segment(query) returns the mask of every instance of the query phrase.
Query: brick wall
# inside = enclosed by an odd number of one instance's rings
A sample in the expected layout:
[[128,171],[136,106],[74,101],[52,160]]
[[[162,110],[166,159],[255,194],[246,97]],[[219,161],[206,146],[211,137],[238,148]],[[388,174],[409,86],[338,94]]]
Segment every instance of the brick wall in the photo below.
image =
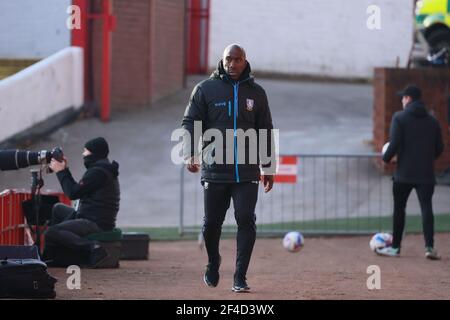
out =
[[[373,121],[374,125],[373,130],[374,144],[376,151],[380,152],[384,143],[389,142],[389,133],[392,117],[395,112],[402,110],[400,98],[395,94],[409,84],[415,84],[421,88],[424,102],[429,110],[439,121],[445,146],[444,154],[440,157],[436,163],[436,171],[442,171],[450,167],[450,138],[447,109],[447,101],[449,92],[449,87],[450,71],[446,69],[435,69],[431,68],[417,69],[402,69],[376,68],[374,76],[374,104]],[[393,166],[387,167],[383,165],[384,168],[392,172]]]
[[117,26],[112,38],[112,77],[111,81],[112,93],[111,102],[114,107],[148,105],[150,101],[151,88],[150,81],[150,61],[151,53],[150,49],[151,37],[150,22],[151,10],[151,3],[147,0],[135,0],[131,1],[123,0],[115,0],[113,11],[117,18]]
[[[174,0],[113,0],[113,13],[117,19],[116,29],[112,34],[111,89],[111,103],[113,110],[133,107],[146,106],[158,99],[175,92],[184,86],[184,61],[185,57],[184,40],[184,18],[185,12],[184,1]],[[102,46],[101,21],[93,21],[93,52],[92,63],[94,82],[93,90],[96,104],[100,104],[101,82],[101,52]],[[93,5],[94,12],[100,12],[100,0],[94,0]]]
[[184,82],[185,60],[184,34],[185,30],[185,1],[175,0],[152,0],[152,14],[151,19],[152,39],[151,50],[152,54],[151,69],[151,82],[152,102],[164,96],[175,92],[180,89]]

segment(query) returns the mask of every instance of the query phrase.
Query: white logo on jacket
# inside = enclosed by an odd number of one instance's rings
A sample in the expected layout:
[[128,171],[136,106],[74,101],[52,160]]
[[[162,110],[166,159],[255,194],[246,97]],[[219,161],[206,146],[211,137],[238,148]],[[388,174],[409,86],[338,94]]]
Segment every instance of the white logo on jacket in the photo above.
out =
[[253,111],[254,105],[254,100],[252,99],[246,99],[246,109],[249,111]]

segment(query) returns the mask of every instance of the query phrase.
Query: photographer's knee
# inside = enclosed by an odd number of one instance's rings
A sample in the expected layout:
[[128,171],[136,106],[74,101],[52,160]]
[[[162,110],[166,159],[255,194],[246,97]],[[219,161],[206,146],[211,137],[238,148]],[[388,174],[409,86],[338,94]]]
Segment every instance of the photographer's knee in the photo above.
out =
[[49,240],[53,240],[57,239],[57,236],[59,228],[56,226],[50,226],[45,233],[45,238]]
[[64,204],[60,203],[57,203],[53,206],[52,211],[52,216],[54,216],[58,214],[58,212],[60,212],[62,206],[63,208]]

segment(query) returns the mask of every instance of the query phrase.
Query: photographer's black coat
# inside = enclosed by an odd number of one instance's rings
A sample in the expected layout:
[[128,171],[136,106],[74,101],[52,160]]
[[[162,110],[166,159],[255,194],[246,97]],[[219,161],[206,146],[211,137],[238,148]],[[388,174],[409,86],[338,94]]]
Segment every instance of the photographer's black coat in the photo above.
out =
[[[202,167],[202,181],[221,183],[258,181],[260,177],[260,171],[259,166],[260,162],[259,155],[256,164],[242,163],[238,161],[237,153],[242,151],[237,148],[236,137],[233,146],[226,146],[226,129],[234,130],[235,136],[238,129],[256,129],[258,142],[260,137],[258,129],[267,129],[268,133],[268,150],[271,162],[262,165],[266,168],[270,166],[273,170],[275,164],[274,157],[275,153],[272,149],[273,144],[270,139],[273,127],[271,113],[269,108],[266,94],[263,88],[255,82],[254,78],[250,75],[251,69],[248,63],[239,80],[235,81],[229,79],[223,67],[222,61],[220,61],[217,69],[208,79],[201,82],[194,88],[182,122],[182,127],[188,131],[194,138],[194,121],[201,121],[203,133],[208,129],[217,129],[223,134],[223,154],[225,159],[227,152],[233,152],[234,163],[230,164],[220,164],[214,163],[208,164],[203,160]],[[191,138],[191,145],[184,152],[184,158],[195,155],[194,146],[198,142]],[[205,148],[212,142],[204,142],[202,148],[203,157],[209,151]],[[245,143],[245,149],[246,159],[248,159],[249,149],[249,144]]]
[[80,205],[77,214],[77,218],[87,219],[96,223],[103,231],[111,231],[115,226],[116,218],[119,210],[120,198],[120,188],[118,178],[118,163],[114,161],[112,163],[106,159],[102,159],[90,164],[79,183],[76,182],[68,168],[57,173],[57,176],[65,194],[72,200],[80,199]]

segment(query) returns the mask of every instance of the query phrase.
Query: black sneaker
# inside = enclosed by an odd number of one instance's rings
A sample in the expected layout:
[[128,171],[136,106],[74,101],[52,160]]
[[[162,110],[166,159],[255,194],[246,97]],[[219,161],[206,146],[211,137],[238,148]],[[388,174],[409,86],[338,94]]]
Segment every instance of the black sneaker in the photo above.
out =
[[206,268],[203,279],[205,284],[209,287],[215,287],[218,285],[220,277],[219,270],[219,269],[221,262],[221,257],[219,254],[219,258],[218,263],[209,262]]
[[108,255],[105,249],[99,245],[95,245],[91,251],[89,262],[89,267],[92,268],[96,268],[100,266],[108,257]]
[[234,292],[250,292],[250,290],[251,290],[246,281],[246,277],[242,278],[238,277],[240,278],[235,278],[233,287],[230,289]]

